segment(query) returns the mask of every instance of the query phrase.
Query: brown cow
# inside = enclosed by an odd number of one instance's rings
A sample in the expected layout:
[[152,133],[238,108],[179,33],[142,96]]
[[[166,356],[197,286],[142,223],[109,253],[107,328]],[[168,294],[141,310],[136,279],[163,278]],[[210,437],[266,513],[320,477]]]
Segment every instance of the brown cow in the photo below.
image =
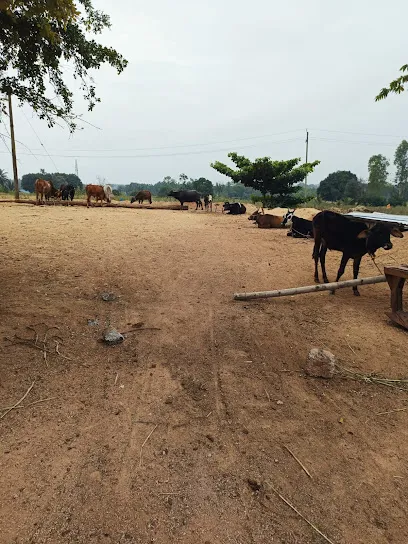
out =
[[45,202],[44,198],[49,199],[49,196],[51,192],[51,183],[48,181],[41,179],[37,179],[35,182],[36,199],[36,203],[38,204],[42,203],[46,203]]
[[282,228],[283,217],[269,214],[264,214],[263,209],[261,214],[257,209],[248,219],[256,222],[259,228]]
[[55,205],[55,201],[60,199],[61,197],[61,191],[54,187],[53,182],[51,181],[49,181],[50,186],[50,190],[48,194],[45,195],[45,199],[48,201],[52,198],[54,202],[54,206]]
[[131,198],[131,203],[133,203],[137,201],[139,204],[143,204],[144,199],[145,200],[149,201],[150,204],[152,204],[152,196],[150,191],[146,190],[140,190],[135,196]]
[[87,208],[91,203],[91,198],[94,197],[96,201],[101,200],[101,206],[104,199],[109,203],[111,202],[112,192],[112,188],[108,185],[103,186],[90,184],[86,186],[87,202]]

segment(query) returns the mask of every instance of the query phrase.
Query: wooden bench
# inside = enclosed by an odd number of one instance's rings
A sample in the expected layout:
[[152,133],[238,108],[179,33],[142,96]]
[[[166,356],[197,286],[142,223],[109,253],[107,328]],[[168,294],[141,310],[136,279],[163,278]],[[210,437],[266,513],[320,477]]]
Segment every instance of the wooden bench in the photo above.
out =
[[387,313],[387,315],[392,321],[408,330],[408,312],[403,312],[403,306],[402,293],[405,282],[408,278],[408,265],[400,265],[402,266],[388,267],[384,267],[384,272],[391,291],[391,313]]

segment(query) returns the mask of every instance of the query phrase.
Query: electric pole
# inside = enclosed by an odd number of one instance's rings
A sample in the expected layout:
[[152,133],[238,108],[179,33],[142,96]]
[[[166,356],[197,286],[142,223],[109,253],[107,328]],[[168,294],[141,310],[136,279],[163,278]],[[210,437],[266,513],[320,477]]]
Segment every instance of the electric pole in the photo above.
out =
[[19,198],[18,174],[17,168],[17,164],[16,151],[15,142],[14,127],[12,107],[11,92],[8,92],[9,115],[10,123],[10,129],[11,143],[12,155],[13,169],[14,177],[15,199],[18,200]]
[[[309,133],[307,129],[306,130],[306,163],[308,163],[308,156],[309,138]],[[306,191],[307,183],[307,175],[305,178],[305,189]]]
[[76,158],[75,160],[75,173],[78,178],[78,163]]

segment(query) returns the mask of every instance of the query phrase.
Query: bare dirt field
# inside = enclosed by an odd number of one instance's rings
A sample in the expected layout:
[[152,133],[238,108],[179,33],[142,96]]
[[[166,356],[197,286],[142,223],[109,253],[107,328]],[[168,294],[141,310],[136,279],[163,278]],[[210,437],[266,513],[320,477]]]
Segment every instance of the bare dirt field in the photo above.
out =
[[[407,332],[391,325],[385,315],[389,308],[389,291],[386,284],[362,287],[360,299],[344,288],[334,296],[323,293],[254,302],[233,302],[233,292],[271,289],[313,284],[312,241],[287,238],[284,230],[259,230],[244,217],[194,212],[68,207],[42,207],[2,204],[0,208],[1,297],[0,317],[0,542],[6,544],[128,544],[132,543],[233,544],[408,543],[408,392],[338,377],[327,381],[306,377],[302,369],[311,347],[329,348],[343,365],[368,374],[373,372],[390,377],[408,377]],[[123,333],[139,322],[152,329],[129,332],[122,344],[109,348],[99,341],[109,323]],[[398,263],[408,262],[408,240],[396,240],[392,255]],[[275,493],[284,497],[329,538],[325,540]],[[373,263],[365,256],[360,276],[378,275]],[[340,254],[328,254],[330,279],[334,279]],[[14,405],[34,383],[25,400],[8,414],[4,409]],[[389,255],[379,251],[378,262],[395,264]],[[101,299],[101,292],[113,293],[119,298],[109,302]],[[290,449],[310,473],[310,478],[286,448]],[[37,348],[31,342],[38,335]]]

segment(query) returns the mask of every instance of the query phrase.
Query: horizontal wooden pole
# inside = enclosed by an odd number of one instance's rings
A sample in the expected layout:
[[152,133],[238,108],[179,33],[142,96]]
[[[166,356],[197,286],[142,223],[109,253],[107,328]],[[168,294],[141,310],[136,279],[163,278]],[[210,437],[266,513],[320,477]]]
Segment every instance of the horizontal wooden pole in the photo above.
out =
[[[188,210],[188,206],[184,205],[182,207],[178,204],[165,204],[161,205],[157,204],[145,205],[116,202],[109,203],[111,204],[104,203],[103,207],[138,209],[170,210]],[[87,204],[86,200],[76,200],[72,201],[52,201],[47,201],[44,205],[51,206],[86,206]],[[23,204],[36,205],[36,201],[32,199],[0,199],[0,203],[12,203]],[[101,207],[100,203],[99,203],[92,207]]]
[[386,278],[383,274],[382,276],[377,276],[352,280],[347,280],[323,284],[319,284],[307,286],[278,290],[258,292],[236,293],[234,295],[234,300],[246,300],[266,298],[272,298],[317,292],[324,291],[331,291],[342,288],[364,285],[381,283],[386,282]]

